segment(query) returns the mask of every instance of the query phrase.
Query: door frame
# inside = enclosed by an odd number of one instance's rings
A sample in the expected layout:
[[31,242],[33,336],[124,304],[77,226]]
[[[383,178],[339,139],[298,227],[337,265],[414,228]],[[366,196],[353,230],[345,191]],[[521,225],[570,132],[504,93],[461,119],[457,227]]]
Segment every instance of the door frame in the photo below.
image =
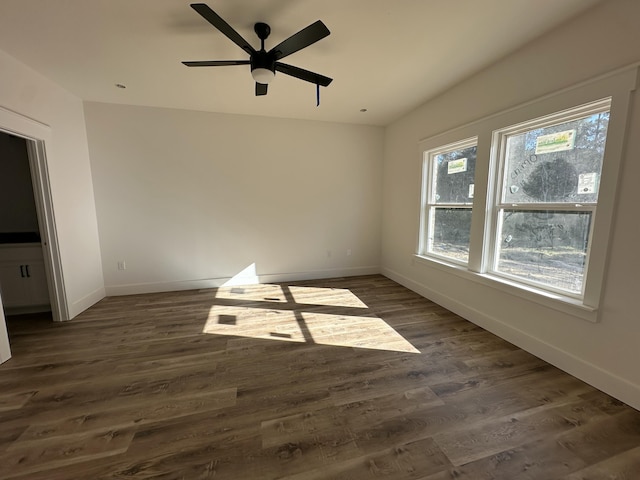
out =
[[2,299],[0,297],[0,365],[11,358],[11,353],[8,335],[7,331],[2,303]]
[[53,318],[54,322],[69,320],[69,312],[66,294],[53,205],[47,159],[47,153],[52,140],[51,128],[47,125],[13,111],[0,107],[0,130],[27,140],[27,148],[37,214],[43,250],[45,270]]

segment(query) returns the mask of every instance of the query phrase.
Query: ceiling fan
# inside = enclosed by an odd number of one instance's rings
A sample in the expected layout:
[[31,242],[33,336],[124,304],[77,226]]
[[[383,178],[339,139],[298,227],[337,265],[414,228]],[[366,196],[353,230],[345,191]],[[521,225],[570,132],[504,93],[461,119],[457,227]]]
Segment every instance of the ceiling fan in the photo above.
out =
[[260,51],[254,48],[224,20],[207,5],[202,3],[195,3],[190,6],[212,25],[250,55],[248,60],[183,61],[183,64],[189,67],[199,67],[245,65],[250,65],[252,76],[255,81],[255,96],[267,95],[268,85],[275,75],[275,71],[315,84],[319,93],[319,86],[326,87],[332,82],[331,78],[287,64],[280,62],[281,59],[311,45],[329,35],[330,32],[323,22],[319,20],[286,39],[267,52],[263,46],[271,31],[270,26],[265,23],[259,22],[254,25],[254,30],[261,42]]

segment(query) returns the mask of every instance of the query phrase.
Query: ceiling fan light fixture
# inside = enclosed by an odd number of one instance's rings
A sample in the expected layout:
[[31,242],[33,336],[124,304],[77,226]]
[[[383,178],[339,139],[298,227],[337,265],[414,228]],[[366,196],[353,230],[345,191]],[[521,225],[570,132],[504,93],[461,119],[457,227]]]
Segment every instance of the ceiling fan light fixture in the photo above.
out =
[[254,68],[251,72],[253,78],[257,83],[264,84],[268,84],[272,81],[275,76],[275,72],[267,68],[263,68],[257,67],[259,68]]

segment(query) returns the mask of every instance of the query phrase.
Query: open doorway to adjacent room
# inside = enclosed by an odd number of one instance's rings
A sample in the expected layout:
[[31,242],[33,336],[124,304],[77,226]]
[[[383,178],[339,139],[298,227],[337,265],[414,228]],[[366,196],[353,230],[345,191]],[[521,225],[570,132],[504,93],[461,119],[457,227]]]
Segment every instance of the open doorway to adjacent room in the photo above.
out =
[[[46,143],[51,140],[49,127],[10,111],[0,108],[0,288],[3,316],[24,315],[38,315],[49,320],[61,321],[69,318],[62,274],[46,158]],[[4,324],[0,330],[5,335]]]

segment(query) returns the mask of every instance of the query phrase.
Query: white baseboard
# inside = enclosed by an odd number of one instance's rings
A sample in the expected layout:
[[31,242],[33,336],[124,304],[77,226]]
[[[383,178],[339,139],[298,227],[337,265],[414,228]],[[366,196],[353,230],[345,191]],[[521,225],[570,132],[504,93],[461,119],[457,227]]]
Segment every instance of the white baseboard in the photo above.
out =
[[540,358],[602,391],[626,403],[636,409],[640,410],[640,386],[630,382],[598,366],[535,337],[523,331],[489,316],[460,302],[456,299],[436,291],[399,273],[387,268],[381,268],[381,273],[391,279],[430,300],[442,306],[490,332]]
[[[236,285],[242,283],[242,278],[232,277],[215,278],[169,282],[143,283],[105,286],[106,296],[117,296],[187,290],[194,290],[220,287],[233,281]],[[357,267],[311,271],[270,274],[260,274],[248,277],[246,283],[272,283],[310,280],[327,278],[377,274],[380,273],[380,266],[371,266]]]
[[74,302],[69,305],[69,319],[71,319],[78,315],[102,299],[106,296],[105,288],[101,287],[92,292],[84,297]]

